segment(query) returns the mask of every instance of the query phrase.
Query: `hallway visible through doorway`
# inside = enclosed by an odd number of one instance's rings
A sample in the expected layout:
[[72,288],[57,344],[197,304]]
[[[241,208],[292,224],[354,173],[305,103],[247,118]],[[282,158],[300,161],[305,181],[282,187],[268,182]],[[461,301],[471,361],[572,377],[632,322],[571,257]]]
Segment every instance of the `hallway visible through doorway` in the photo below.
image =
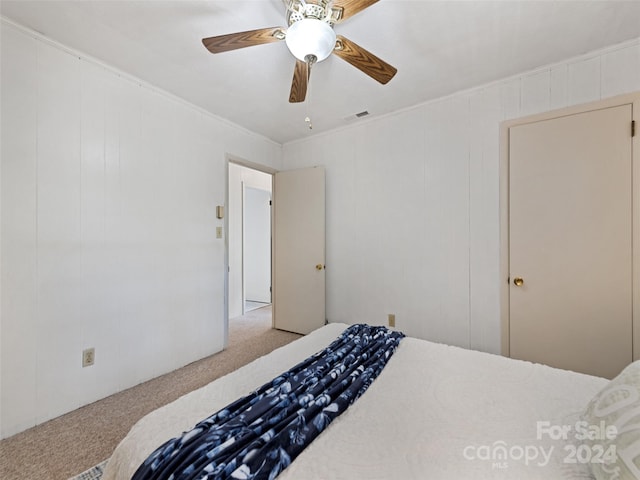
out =
[[228,175],[227,233],[228,237],[228,318],[232,319],[254,310],[271,304],[271,211],[272,175],[238,163],[229,162]]

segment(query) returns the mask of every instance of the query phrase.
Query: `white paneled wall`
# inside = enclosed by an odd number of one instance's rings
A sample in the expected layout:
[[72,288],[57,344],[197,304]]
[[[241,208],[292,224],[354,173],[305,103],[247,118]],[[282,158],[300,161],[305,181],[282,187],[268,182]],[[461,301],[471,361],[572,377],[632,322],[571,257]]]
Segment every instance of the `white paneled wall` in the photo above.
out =
[[[215,206],[225,204],[226,160],[228,153],[275,168],[280,166],[281,146],[210,115],[172,97],[6,23],[2,23],[2,33],[1,272],[0,430],[4,437],[220,350],[224,341],[224,242],[215,237],[215,227],[224,224],[215,217]],[[95,347],[95,366],[81,368],[81,351],[88,347]]]
[[470,90],[384,117],[284,145],[283,167],[289,169],[313,165],[325,165],[327,180],[327,314],[330,321],[384,323],[388,313],[395,313],[397,326],[410,335],[498,353],[500,349],[499,270],[499,124],[504,120],[640,90],[640,44],[638,40]]

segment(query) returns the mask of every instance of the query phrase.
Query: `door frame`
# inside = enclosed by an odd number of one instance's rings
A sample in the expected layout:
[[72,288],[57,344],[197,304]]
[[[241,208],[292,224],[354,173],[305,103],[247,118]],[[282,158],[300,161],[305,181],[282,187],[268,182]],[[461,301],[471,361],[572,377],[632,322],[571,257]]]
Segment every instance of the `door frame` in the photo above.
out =
[[[633,241],[632,246],[633,294],[632,303],[633,361],[640,359],[640,120],[640,91],[602,100],[505,121],[500,124],[499,197],[500,221],[500,290],[501,352],[503,356],[510,356],[510,323],[509,312],[510,286],[509,277],[510,273],[509,212],[509,129],[516,126],[600,109],[628,104],[632,104],[632,118],[635,122],[635,135],[632,139],[632,228]],[[631,124],[628,130],[631,134]]]
[[[223,349],[228,348],[229,322],[229,217],[228,213],[229,197],[229,165],[230,163],[272,175],[272,197],[274,190],[274,175],[278,170],[274,168],[261,164],[249,161],[241,157],[226,152],[225,157],[225,195],[224,204],[227,208],[223,218],[224,244],[224,303],[223,322],[224,326],[223,333]],[[271,246],[272,262],[272,280],[273,278],[273,251],[275,239],[273,237]],[[273,215],[271,215],[271,229],[273,233]],[[272,308],[275,308],[273,292],[272,293]]]

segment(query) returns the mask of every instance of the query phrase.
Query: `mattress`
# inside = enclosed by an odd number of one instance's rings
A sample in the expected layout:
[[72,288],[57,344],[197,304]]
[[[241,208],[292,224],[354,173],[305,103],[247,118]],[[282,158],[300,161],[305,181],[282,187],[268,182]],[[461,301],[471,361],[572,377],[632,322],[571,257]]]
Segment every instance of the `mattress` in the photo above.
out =
[[[575,459],[575,439],[562,433],[565,427],[575,425],[592,397],[608,384],[608,380],[499,356],[405,337],[382,373],[364,395],[339,417],[280,475],[277,479],[435,479],[566,479],[589,478],[586,464]],[[146,457],[167,440],[193,427],[197,422],[255,389],[310,355],[324,348],[346,328],[346,324],[329,324],[147,415],[136,424],[115,450],[104,471],[103,480],[129,479]]]

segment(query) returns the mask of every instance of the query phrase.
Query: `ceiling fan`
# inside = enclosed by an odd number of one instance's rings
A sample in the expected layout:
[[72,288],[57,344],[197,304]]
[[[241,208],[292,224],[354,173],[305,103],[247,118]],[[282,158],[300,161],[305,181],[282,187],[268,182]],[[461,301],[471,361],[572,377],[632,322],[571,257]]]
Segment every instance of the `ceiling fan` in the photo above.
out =
[[286,17],[288,28],[272,27],[205,38],[201,41],[211,53],[217,53],[284,40],[292,54],[296,57],[296,62],[290,94],[289,102],[294,103],[301,102],[305,100],[312,65],[325,59],[332,53],[349,63],[382,84],[389,82],[396,73],[397,69],[343,36],[335,34],[333,26],[378,2],[377,0],[283,0],[286,7]]

